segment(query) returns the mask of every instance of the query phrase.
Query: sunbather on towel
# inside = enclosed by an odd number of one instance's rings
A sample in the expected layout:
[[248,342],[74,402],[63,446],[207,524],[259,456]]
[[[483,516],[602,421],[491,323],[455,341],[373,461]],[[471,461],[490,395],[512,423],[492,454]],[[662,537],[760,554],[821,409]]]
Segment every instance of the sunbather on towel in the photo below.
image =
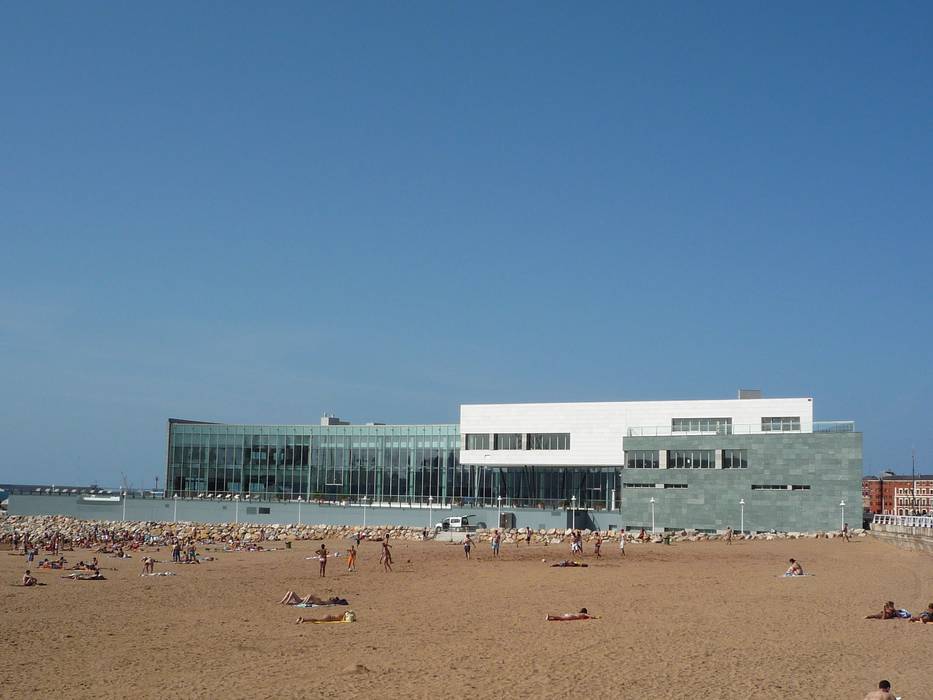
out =
[[589,615],[587,608],[583,608],[577,613],[570,613],[559,615],[546,615],[546,621],[565,621],[580,620],[599,619],[594,616]]
[[299,617],[295,620],[295,624],[310,623],[344,622],[356,622],[355,614],[351,609],[342,614],[328,615],[321,618],[309,618]]
[[804,571],[800,563],[792,557],[789,561],[790,565],[786,571],[784,575],[787,576],[800,576],[804,575]]
[[563,560],[559,562],[551,565],[551,567],[562,567],[560,568],[569,567],[588,567],[588,564],[584,563],[581,563],[569,560]]
[[927,610],[920,613],[919,616],[911,617],[910,621],[914,622],[933,623],[933,603],[930,603]]
[[26,570],[22,578],[22,585],[27,587],[30,586],[34,586],[38,584],[38,580],[33,576],[31,574],[30,570]]
[[334,597],[323,599],[312,594],[302,597],[292,591],[288,591],[280,602],[280,604],[293,605],[303,604],[308,605],[348,605],[348,601],[342,598]]
[[897,610],[893,602],[894,601],[888,601],[884,604],[882,612],[878,613],[867,615],[865,619],[883,619],[881,620],[893,619],[897,617]]

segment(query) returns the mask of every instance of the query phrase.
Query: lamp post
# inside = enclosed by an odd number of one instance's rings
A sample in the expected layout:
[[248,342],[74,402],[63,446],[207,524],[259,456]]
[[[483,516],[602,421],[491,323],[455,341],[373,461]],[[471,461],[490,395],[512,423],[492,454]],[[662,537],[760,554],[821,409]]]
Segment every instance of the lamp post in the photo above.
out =
[[126,522],[126,506],[127,492],[123,490],[122,499],[123,500],[122,507],[122,521]]
[[840,529],[842,530],[845,525],[845,503],[844,499],[841,500],[839,505],[841,510],[841,525]]
[[575,523],[576,501],[576,497],[574,494],[571,499],[572,509],[572,529],[575,530]]
[[[483,470],[482,479],[483,486],[485,486],[485,481],[488,475],[488,462],[490,455],[486,453],[483,458],[484,462],[484,466]],[[485,507],[485,499],[484,494],[482,500]]]
[[366,510],[367,506],[368,498],[367,496],[364,496],[362,500],[363,506],[363,529],[367,528],[366,527]]
[[743,497],[739,502],[740,508],[740,532],[744,535],[744,512],[745,502]]
[[651,508],[651,527],[653,533],[656,529],[655,524],[655,507],[656,499],[652,496],[649,501]]
[[238,507],[240,498],[239,494],[235,494],[237,495],[234,495],[235,509],[235,524],[238,524]]
[[303,500],[301,496],[299,496],[297,500],[298,504],[298,524],[300,527],[301,523],[301,512],[302,500]]
[[497,528],[501,527],[501,508],[502,496],[498,494],[497,499],[497,505],[498,509],[497,518]]
[[177,493],[173,495],[174,504],[173,513],[173,522],[177,523],[177,511],[178,499],[178,495]]
[[433,495],[429,495],[428,501],[429,505],[429,529],[433,529]]

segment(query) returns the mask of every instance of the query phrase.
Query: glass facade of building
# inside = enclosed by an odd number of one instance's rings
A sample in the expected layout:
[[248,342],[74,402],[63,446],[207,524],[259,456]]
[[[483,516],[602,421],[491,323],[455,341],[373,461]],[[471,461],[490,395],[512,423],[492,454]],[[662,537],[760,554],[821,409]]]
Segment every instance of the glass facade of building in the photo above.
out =
[[503,505],[514,507],[557,507],[567,505],[575,495],[577,506],[608,507],[618,472],[617,468],[505,467],[459,464],[461,437],[458,425],[238,425],[181,421],[169,420],[166,477],[167,494],[187,497],[249,493],[251,498],[351,502],[412,503],[428,503],[459,505],[495,505],[501,495]]

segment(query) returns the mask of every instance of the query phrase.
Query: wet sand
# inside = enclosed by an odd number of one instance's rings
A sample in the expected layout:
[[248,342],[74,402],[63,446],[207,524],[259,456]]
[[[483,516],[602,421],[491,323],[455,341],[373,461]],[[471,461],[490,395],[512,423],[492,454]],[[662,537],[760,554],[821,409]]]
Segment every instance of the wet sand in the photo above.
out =
[[[482,544],[466,562],[459,544],[394,542],[395,573],[381,572],[378,543],[363,543],[356,574],[346,574],[344,558],[331,560],[326,580],[317,577],[317,562],[307,560],[317,543],[296,543],[294,549],[269,552],[213,553],[219,560],[198,565],[157,564],[157,571],[175,571],[174,577],[141,578],[141,554],[127,561],[100,557],[107,581],[75,582],[60,579],[60,572],[37,573],[46,586],[30,589],[2,585],[0,599],[4,636],[0,665],[0,697],[140,697],[520,697],[781,698],[788,697],[861,698],[885,677],[906,700],[933,698],[928,664],[933,650],[933,625],[861,619],[889,598],[916,614],[933,599],[933,557],[862,538],[847,544],[839,540],[685,543],[673,546],[628,544],[624,561],[614,546],[604,547],[605,559],[596,562],[588,545],[585,569],[556,569],[546,565],[568,555],[568,546],[504,545],[498,562]],[[345,608],[301,610],[276,604],[288,590],[348,598],[359,620],[353,624],[295,625],[297,615],[318,616]],[[15,584],[25,568],[25,559],[0,551],[0,581]],[[583,605],[601,620],[546,623],[545,614],[577,611]],[[814,577],[780,579],[790,556],[797,557]],[[80,550],[64,554],[72,562],[92,556]],[[344,550],[348,543],[328,542],[329,547]],[[168,561],[168,549],[153,555]]]

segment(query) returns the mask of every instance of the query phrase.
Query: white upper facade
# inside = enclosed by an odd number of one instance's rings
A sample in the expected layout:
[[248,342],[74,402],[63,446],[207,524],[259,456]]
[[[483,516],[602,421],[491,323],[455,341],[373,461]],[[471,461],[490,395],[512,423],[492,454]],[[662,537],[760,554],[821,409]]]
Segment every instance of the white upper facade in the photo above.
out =
[[[512,404],[482,404],[460,405],[460,428],[462,436],[461,464],[496,466],[622,466],[624,462],[623,440],[627,436],[716,435],[718,429],[709,423],[692,423],[678,419],[731,419],[727,434],[754,434],[791,431],[808,433],[813,431],[813,398],[768,399],[758,399]],[[530,449],[529,434],[569,434],[569,449]],[[521,447],[516,449],[496,449],[496,434],[503,435],[521,435]],[[488,449],[469,449],[468,435],[488,435]],[[779,423],[762,419],[791,419]]]

